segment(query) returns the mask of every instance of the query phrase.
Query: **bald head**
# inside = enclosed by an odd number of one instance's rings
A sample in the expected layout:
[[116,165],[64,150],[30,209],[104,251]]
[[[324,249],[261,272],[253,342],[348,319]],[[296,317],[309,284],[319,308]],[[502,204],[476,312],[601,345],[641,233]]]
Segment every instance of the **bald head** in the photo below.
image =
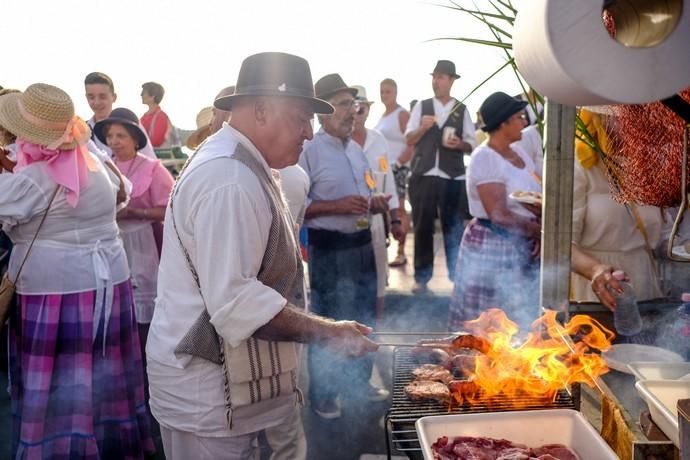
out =
[[[213,116],[211,120],[210,127],[210,133],[212,134],[218,131],[222,126],[223,122],[229,121],[232,112],[218,109],[214,107],[213,110]],[[230,86],[221,90],[216,96],[214,100],[224,96],[228,96],[234,94],[235,90],[235,86]]]

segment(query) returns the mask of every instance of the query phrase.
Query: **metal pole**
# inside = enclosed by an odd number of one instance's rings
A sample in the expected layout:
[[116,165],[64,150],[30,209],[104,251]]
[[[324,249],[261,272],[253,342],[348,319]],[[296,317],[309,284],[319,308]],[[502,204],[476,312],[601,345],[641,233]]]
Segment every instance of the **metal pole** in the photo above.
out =
[[545,156],[543,178],[543,195],[540,288],[540,304],[542,308],[549,309],[564,310],[568,320],[568,310],[570,282],[572,223],[573,183],[575,121],[575,108],[558,104],[547,100],[546,107],[545,143]]

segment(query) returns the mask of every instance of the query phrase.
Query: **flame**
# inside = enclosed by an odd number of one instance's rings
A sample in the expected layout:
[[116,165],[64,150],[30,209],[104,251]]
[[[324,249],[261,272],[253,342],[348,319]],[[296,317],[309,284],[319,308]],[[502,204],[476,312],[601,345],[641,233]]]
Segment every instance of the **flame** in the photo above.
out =
[[[500,394],[512,397],[518,406],[520,402],[519,395],[534,398],[554,399],[560,389],[568,388],[577,381],[591,386],[596,386],[594,379],[609,371],[604,361],[594,350],[606,351],[615,335],[591,317],[580,315],[574,317],[563,326],[556,321],[556,311],[549,311],[532,323],[530,332],[524,341],[518,342],[515,336],[519,331],[518,325],[509,319],[501,309],[488,309],[475,320],[464,322],[465,329],[473,335],[487,339],[492,345],[487,353],[478,355],[473,369],[468,370],[469,379],[477,390],[481,390],[482,401]],[[453,391],[453,397],[459,403],[477,401],[480,392]],[[570,336],[576,336],[577,342],[571,341]]]

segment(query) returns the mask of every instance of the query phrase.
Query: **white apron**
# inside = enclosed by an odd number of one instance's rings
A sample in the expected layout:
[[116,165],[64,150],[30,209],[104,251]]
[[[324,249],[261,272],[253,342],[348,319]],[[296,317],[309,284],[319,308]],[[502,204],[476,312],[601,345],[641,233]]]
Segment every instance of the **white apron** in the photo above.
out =
[[118,223],[120,230],[120,234],[127,257],[132,279],[136,318],[138,323],[150,323],[153,316],[154,306],[157,288],[157,280],[159,260],[159,256],[155,241],[151,221],[124,221]]

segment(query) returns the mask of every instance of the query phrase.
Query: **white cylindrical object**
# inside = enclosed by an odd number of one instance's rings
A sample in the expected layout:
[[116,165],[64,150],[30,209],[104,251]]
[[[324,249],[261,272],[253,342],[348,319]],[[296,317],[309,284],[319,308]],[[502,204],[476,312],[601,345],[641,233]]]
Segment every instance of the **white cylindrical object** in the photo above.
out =
[[677,93],[690,85],[690,0],[665,1],[645,0],[647,11],[641,13],[633,7],[636,0],[618,0],[618,11],[623,15],[617,23],[622,29],[618,36],[627,46],[610,37],[602,21],[602,0],[529,0],[528,5],[517,14],[513,36],[514,54],[519,71],[529,84],[543,95],[561,104],[577,106],[584,105],[604,105],[620,103],[646,103],[660,100]]

